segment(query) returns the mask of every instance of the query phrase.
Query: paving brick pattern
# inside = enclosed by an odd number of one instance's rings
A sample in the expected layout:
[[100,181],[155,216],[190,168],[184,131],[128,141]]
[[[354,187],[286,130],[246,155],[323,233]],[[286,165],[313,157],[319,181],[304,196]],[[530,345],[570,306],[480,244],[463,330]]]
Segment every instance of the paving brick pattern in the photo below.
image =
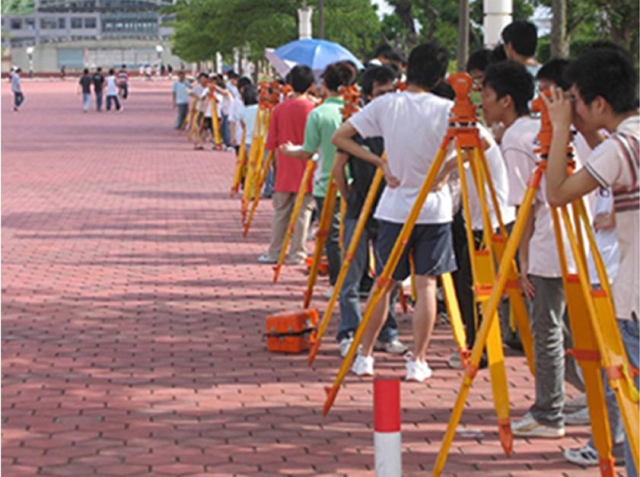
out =
[[[307,367],[305,355],[287,356],[267,353],[262,336],[264,318],[270,313],[300,309],[305,280],[301,267],[285,267],[280,283],[274,286],[270,267],[256,264],[257,255],[265,251],[269,236],[270,204],[266,200],[260,206],[248,238],[242,238],[238,199],[228,198],[234,158],[230,153],[195,150],[173,131],[168,82],[135,82],[123,113],[82,113],[74,82],[25,82],[26,101],[21,112],[13,114],[8,84],[2,85],[2,474],[8,476],[294,476],[373,476],[371,380],[348,377],[328,418],[321,415],[325,385],[330,385],[340,362],[334,340],[328,337],[314,367]],[[566,438],[554,441],[516,440],[513,456],[505,458],[499,446],[487,372],[478,373],[462,423],[483,432],[483,439],[458,437],[452,446],[445,474],[459,476],[598,476],[598,471],[564,463],[562,449],[583,442],[591,432],[585,427],[570,428]],[[404,476],[430,475],[462,374],[445,366],[453,345],[449,329],[439,326],[429,354],[436,375],[425,384],[402,384]],[[507,357],[513,416],[522,416],[531,402],[533,386],[522,356]],[[402,359],[380,357],[376,367],[382,375],[403,375]],[[321,279],[314,304],[323,310],[327,283]],[[410,319],[400,314],[401,335],[409,341]],[[328,336],[335,332],[335,318]]]

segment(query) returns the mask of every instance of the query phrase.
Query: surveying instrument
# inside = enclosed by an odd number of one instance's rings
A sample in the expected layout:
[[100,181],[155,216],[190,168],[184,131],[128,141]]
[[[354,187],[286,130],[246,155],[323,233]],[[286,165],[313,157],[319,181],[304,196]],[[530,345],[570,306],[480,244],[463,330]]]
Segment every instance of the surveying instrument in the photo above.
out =
[[[570,204],[551,209],[554,230],[574,345],[573,354],[582,368],[595,448],[600,458],[599,467],[602,476],[615,476],[610,427],[606,411],[602,374],[602,370],[615,394],[635,464],[638,469],[639,442],[638,437],[638,392],[634,384],[625,349],[621,339],[615,317],[610,285],[603,262],[598,251],[583,200],[579,199]],[[552,134],[552,129],[543,99],[539,96],[533,103],[533,111],[541,113],[541,129],[538,136],[540,160],[526,191],[510,238],[506,245],[493,288],[483,310],[487,319],[480,327],[449,423],[433,472],[434,477],[441,474],[470,388],[477,371],[482,348],[487,340],[492,324],[490,320],[498,306],[500,296],[507,284],[506,268],[515,255],[528,216],[531,212],[534,198],[545,172]],[[602,289],[593,291],[589,278],[586,257],[587,246],[593,257]],[[577,273],[570,273],[562,236],[562,225],[564,225],[572,254],[576,264]],[[572,149],[567,147],[567,165],[570,175],[575,166],[572,156]]]

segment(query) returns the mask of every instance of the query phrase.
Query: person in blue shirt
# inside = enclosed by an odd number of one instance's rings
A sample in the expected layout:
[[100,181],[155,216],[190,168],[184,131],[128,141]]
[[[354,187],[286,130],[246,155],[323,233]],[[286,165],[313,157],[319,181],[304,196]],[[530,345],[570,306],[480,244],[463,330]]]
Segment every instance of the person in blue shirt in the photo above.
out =
[[178,80],[174,82],[172,88],[173,108],[177,110],[177,116],[174,129],[179,130],[183,128],[188,110],[189,98],[188,90],[192,87],[190,85],[186,80],[184,71],[180,71],[178,74]]

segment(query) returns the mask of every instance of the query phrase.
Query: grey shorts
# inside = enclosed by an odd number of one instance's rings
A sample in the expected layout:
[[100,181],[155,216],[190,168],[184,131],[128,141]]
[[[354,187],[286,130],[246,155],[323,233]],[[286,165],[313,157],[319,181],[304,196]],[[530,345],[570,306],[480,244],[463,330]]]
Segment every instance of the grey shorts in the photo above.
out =
[[[439,276],[445,273],[455,271],[456,265],[452,240],[451,223],[444,224],[416,224],[410,236],[406,247],[392,276],[393,280],[400,281],[406,279],[410,274],[409,253],[413,255],[416,276]],[[380,275],[382,268],[386,263],[403,226],[404,225],[380,220],[375,250],[378,258],[377,262],[376,273]]]

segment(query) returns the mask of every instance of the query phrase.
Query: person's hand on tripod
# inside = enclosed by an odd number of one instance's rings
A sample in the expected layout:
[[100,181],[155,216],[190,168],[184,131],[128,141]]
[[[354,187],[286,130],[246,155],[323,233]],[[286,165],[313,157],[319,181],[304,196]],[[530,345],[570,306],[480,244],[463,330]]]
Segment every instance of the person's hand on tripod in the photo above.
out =
[[527,274],[523,274],[520,278],[520,282],[522,290],[528,300],[531,301],[535,296],[535,287],[529,279]]

